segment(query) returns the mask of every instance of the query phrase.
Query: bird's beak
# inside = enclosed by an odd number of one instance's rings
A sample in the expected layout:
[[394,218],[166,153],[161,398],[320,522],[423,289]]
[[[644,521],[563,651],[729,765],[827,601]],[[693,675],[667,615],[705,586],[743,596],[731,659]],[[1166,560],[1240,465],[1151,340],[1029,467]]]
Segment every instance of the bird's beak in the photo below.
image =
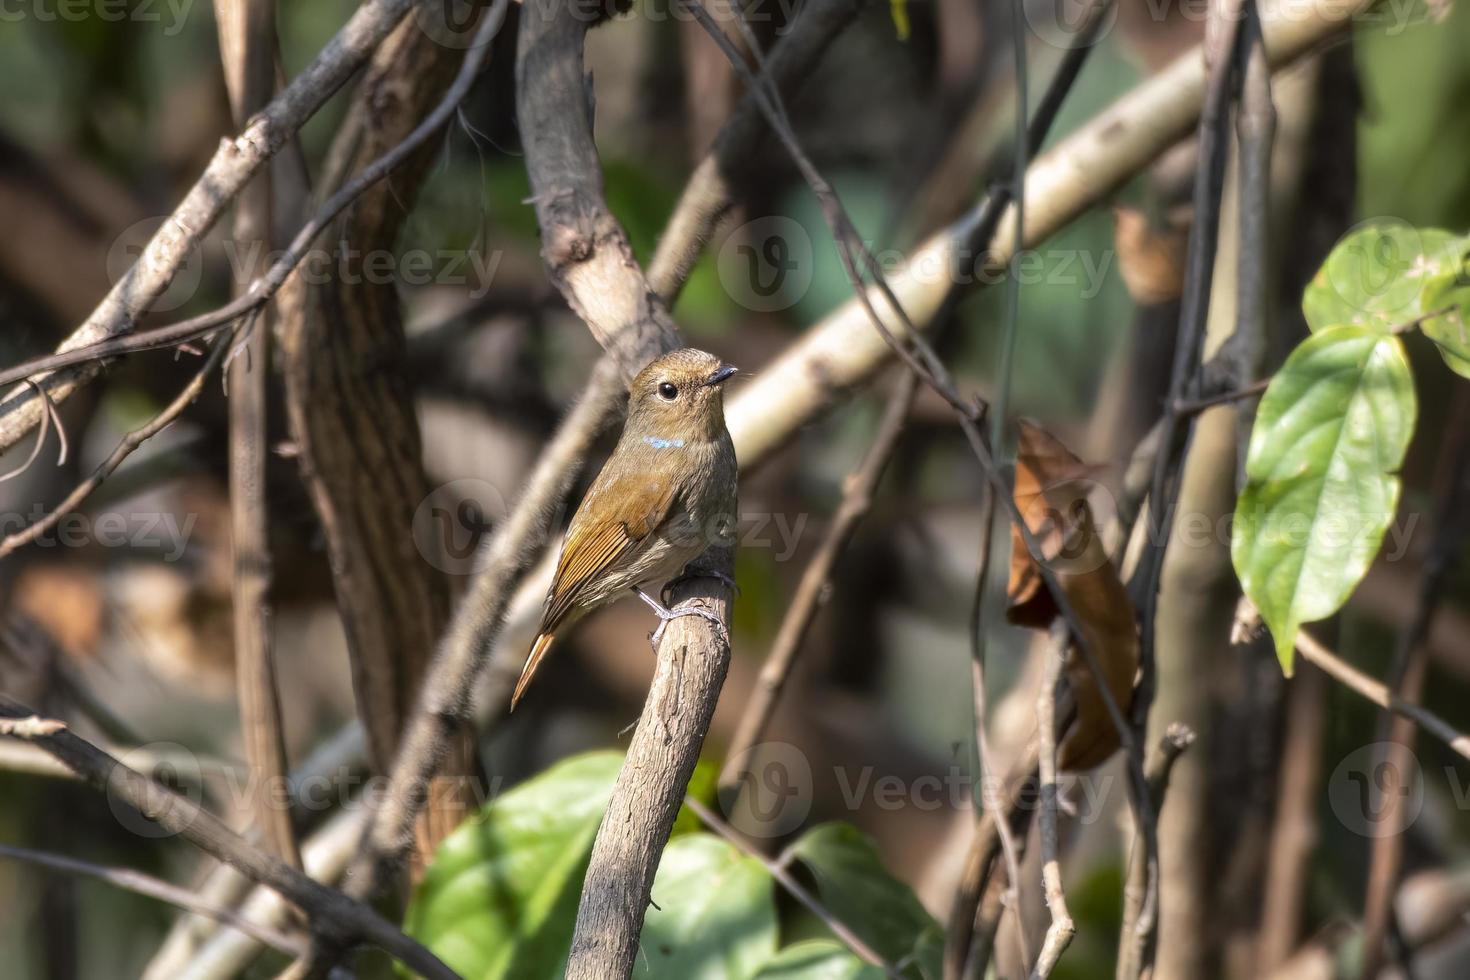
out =
[[707,386],[712,386],[720,384],[727,380],[738,372],[738,368],[732,365],[724,364],[711,375],[704,384]]

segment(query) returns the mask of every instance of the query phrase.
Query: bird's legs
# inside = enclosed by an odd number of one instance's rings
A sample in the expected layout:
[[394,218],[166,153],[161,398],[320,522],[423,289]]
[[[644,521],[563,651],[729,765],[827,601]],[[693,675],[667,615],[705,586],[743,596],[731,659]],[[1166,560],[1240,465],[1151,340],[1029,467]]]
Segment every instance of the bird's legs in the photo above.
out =
[[656,653],[665,628],[670,620],[686,616],[697,616],[713,623],[718,633],[728,646],[729,641],[725,626],[716,614],[700,607],[692,607],[676,610],[672,610],[636,586],[632,588],[637,596],[653,610],[660,620],[658,627],[650,636],[650,641]]

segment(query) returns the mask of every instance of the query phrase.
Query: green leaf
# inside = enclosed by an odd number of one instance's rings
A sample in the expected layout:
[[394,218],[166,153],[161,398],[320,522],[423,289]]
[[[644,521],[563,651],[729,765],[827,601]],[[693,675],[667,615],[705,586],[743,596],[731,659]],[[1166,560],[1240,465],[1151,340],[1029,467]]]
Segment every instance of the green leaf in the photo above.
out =
[[1450,312],[1427,319],[1421,326],[1422,332],[1436,344],[1444,361],[1450,369],[1463,376],[1470,377],[1470,328],[1466,324],[1467,312],[1470,308],[1470,239],[1461,239],[1456,243],[1457,257],[1450,267],[1428,280],[1421,300],[1424,310],[1429,312],[1449,308]]
[[701,833],[682,836],[670,842],[662,856],[652,890],[653,906],[647,911],[633,977],[663,980],[746,980],[774,954],[778,940],[772,877],[756,859],[743,857],[735,848],[710,834]]
[[1400,339],[1364,326],[1338,326],[1314,334],[1295,349],[1272,380],[1259,405],[1247,455],[1246,484],[1237,503],[1232,531],[1232,560],[1246,595],[1256,604],[1272,634],[1284,672],[1291,673],[1298,626],[1330,615],[1340,608],[1369,567],[1394,516],[1400,492],[1399,469],[1414,427],[1416,404],[1411,373]]
[[911,26],[907,6],[907,0],[890,0],[890,11],[897,38],[900,42],[905,42],[911,37]]
[[[441,844],[414,895],[405,918],[405,928],[465,978],[535,980],[561,977],[570,945],[580,893],[592,845],[624,758],[620,752],[597,752],[565,760],[487,804]],[[671,913],[666,918],[651,910],[645,923],[644,944],[673,950],[674,966],[662,970],[657,956],[648,956],[639,977],[748,977],[775,947],[774,908],[769,877],[757,861],[737,860],[736,852],[707,835],[685,833],[667,846],[654,883],[654,898]],[[697,795],[713,793],[714,769],[702,763],[689,790]],[[699,882],[722,881],[720,894],[699,892]],[[676,827],[690,827],[693,815],[682,808]],[[719,908],[705,907],[700,903],[718,896]]]
[[830,823],[813,828],[791,845],[787,853],[801,861],[814,875],[821,903],[889,963],[905,968],[906,975],[937,978],[942,974],[943,931],[918,901],[911,889],[886,871],[871,840],[848,824]]
[[795,944],[784,949],[755,975],[755,980],[882,980],[884,975],[882,971],[862,961],[838,942],[830,940],[814,940]]
[[601,752],[569,758],[494,800],[444,840],[415,893],[404,921],[407,932],[424,943],[464,978],[560,978],[569,949],[579,895],[593,841],[622,761],[621,753]]
[[1400,221],[1375,220],[1360,226],[1338,242],[1303,294],[1303,313],[1312,332],[1348,323],[1385,331],[1435,308],[1422,303],[1427,284],[1434,278],[1458,266],[1459,242],[1450,232],[1434,228],[1419,229]]
[[[719,765],[711,760],[702,758],[697,761],[695,769],[686,788],[685,795],[709,806],[715,806],[719,771]],[[686,806],[681,806],[671,831],[671,838],[702,831],[703,823],[695,813]]]

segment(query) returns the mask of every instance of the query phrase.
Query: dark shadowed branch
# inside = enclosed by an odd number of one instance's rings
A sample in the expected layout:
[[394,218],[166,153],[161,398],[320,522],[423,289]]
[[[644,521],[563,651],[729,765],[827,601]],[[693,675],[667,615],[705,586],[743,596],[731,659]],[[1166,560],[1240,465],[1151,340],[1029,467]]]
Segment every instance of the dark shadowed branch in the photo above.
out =
[[[369,942],[392,954],[406,965],[426,976],[449,979],[456,976],[433,955],[370,909],[325,886],[256,847],[192,801],[132,769],[67,729],[29,739],[106,795],[113,805],[121,804],[167,831],[178,835],[257,882],[270,886],[302,909],[310,919],[314,931],[345,945]],[[5,695],[0,695],[0,718],[23,719],[34,717],[35,712]]]
[[106,867],[62,856],[0,844],[0,857],[27,863],[55,871],[97,879],[118,888],[161,901],[236,929],[265,945],[288,955],[300,955],[304,950],[304,943],[274,930],[249,921],[232,909],[205,901],[195,892],[132,869]]

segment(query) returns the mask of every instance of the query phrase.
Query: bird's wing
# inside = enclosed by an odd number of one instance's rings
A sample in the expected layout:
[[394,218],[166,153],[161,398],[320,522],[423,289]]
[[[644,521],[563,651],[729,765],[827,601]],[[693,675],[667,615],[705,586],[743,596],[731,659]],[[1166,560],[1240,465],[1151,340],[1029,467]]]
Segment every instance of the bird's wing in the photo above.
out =
[[598,499],[585,501],[570,527],[560,555],[551,591],[547,598],[540,633],[552,632],[586,589],[606,576],[631,564],[652,536],[674,510],[677,494],[675,482],[646,472],[625,474],[594,490]]

